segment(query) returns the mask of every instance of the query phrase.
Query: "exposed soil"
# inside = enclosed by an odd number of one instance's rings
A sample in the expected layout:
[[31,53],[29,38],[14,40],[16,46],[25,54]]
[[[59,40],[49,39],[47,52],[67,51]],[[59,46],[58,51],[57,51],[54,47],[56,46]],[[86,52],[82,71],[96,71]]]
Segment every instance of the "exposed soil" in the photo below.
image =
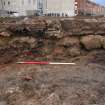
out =
[[[50,28],[48,29],[52,32],[44,33],[46,29],[46,27],[44,27],[45,30],[38,30],[41,29],[37,25],[33,26],[34,28],[31,26],[24,31],[23,27],[23,23],[21,28],[21,26],[10,27],[10,29],[15,29],[11,31],[13,32],[13,33],[18,31],[19,32],[23,34],[23,33],[31,28],[32,32],[30,37],[25,36],[21,37],[20,37],[18,33],[15,38],[10,36],[9,43],[6,38],[6,42],[1,40],[0,47],[0,105],[104,105],[105,103],[105,53],[104,44],[97,47],[96,44],[100,44],[100,42],[98,43],[94,43],[94,46],[90,46],[88,47],[93,48],[88,50],[81,45],[79,39],[81,38],[68,38],[68,37],[64,39],[59,39],[61,35],[58,31],[60,27],[56,24],[56,27],[54,24],[53,27],[56,31],[57,37],[54,37],[55,30],[50,30],[53,29],[49,26]],[[68,62],[73,62],[77,64],[75,65],[34,65],[16,64],[17,61],[30,61],[28,60],[39,61],[45,61]],[[43,40],[42,41],[43,37],[42,36],[38,37],[38,35],[42,35],[43,34],[44,35],[46,34],[50,35]],[[71,55],[68,55],[68,51],[66,50],[70,50],[72,53]],[[79,47],[81,51],[81,53],[78,53],[78,51]],[[71,49],[73,49],[73,51],[75,47],[76,49],[73,53]],[[76,56],[73,56],[74,52],[76,53]],[[35,34],[34,38],[32,38],[33,34]],[[58,46],[58,42],[60,42],[60,46]],[[36,31],[36,26],[38,27]],[[93,38],[92,42],[95,39]],[[2,28],[5,27],[4,25]],[[4,37],[8,37],[8,34],[7,36]],[[52,34],[53,31],[53,36]]]
[[72,60],[67,59],[61,62],[76,62],[76,65],[73,66],[69,65],[30,65],[16,64],[15,62],[8,64],[4,64],[0,65],[0,105],[94,105],[92,104],[99,105],[104,105],[105,101],[105,61],[104,59],[105,51],[97,52],[96,51],[86,56],[77,57],[72,59]]

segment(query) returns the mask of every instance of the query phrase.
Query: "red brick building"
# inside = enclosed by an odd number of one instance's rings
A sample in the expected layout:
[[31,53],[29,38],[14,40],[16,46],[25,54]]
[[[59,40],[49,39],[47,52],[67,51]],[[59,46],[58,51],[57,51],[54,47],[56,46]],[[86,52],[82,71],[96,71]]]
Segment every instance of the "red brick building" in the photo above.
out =
[[78,15],[89,15],[98,16],[105,15],[105,7],[95,3],[96,2],[93,2],[89,0],[75,0],[75,14]]

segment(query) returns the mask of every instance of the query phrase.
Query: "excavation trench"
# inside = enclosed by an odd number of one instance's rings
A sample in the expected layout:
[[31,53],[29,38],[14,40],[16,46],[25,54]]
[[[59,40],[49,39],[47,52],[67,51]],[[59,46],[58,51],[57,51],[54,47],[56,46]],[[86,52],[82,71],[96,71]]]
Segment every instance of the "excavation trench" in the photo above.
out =
[[[39,17],[40,18],[17,19],[0,20],[0,79],[0,105],[94,105],[92,104],[99,105],[103,105],[105,102],[105,43],[105,18],[101,17],[88,18],[88,17],[61,18]],[[69,65],[33,65],[15,64],[19,61],[38,61],[69,62],[73,62],[77,64],[75,66]]]

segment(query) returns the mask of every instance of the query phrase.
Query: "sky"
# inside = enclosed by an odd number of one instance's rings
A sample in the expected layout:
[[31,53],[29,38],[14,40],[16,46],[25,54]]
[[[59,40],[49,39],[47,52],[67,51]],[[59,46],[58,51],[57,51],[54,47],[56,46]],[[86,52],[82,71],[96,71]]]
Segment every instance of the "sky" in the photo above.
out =
[[105,0],[96,0],[96,2],[100,4],[105,5]]

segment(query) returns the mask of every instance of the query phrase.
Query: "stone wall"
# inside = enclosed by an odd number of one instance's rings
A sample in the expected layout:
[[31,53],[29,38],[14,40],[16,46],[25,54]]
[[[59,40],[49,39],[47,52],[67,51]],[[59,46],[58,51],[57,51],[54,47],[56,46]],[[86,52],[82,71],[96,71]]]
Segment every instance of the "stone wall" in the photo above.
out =
[[[72,18],[60,19],[49,19],[44,18],[40,19],[25,19],[20,21],[16,21],[8,23],[8,24],[3,22],[0,26],[1,27],[0,32],[0,53],[1,58],[6,56],[5,55],[11,54],[15,56],[10,56],[12,57],[23,54],[24,51],[31,51],[33,54],[34,55],[38,57],[37,54],[39,54],[39,56],[42,56],[50,58],[51,57],[69,57],[67,56],[74,57],[79,56],[94,50],[104,50],[105,48],[105,22],[104,18],[90,19],[85,19],[87,18],[81,19]],[[15,52],[13,51],[15,48]],[[9,50],[10,52],[10,53],[8,52]]]

